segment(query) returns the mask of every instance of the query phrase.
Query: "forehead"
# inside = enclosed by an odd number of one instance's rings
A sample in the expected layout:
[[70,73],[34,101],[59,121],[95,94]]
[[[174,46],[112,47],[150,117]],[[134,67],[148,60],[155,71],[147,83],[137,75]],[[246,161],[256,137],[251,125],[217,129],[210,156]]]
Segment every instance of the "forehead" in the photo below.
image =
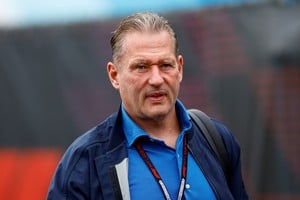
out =
[[132,51],[143,50],[148,49],[146,50],[153,51],[158,51],[164,49],[169,49],[175,53],[176,51],[175,43],[175,39],[166,31],[152,32],[147,31],[141,32],[136,31],[132,31],[127,33],[124,37],[123,44],[122,46],[125,51],[124,53]]

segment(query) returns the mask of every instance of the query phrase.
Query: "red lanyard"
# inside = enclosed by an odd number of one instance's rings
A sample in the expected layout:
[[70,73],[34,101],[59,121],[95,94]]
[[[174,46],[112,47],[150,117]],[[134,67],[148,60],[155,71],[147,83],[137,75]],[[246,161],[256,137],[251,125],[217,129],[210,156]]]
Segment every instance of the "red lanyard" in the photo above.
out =
[[[136,142],[135,144],[135,148],[136,148],[139,154],[145,163],[148,167],[153,176],[156,180],[160,187],[163,193],[166,200],[171,200],[169,193],[161,177],[155,167],[146,153],[142,147],[140,143]],[[181,179],[178,193],[178,197],[177,200],[181,200],[182,199],[185,187],[186,178],[187,174],[187,166],[188,154],[187,139],[186,135],[184,135],[183,148],[183,155],[181,173]]]

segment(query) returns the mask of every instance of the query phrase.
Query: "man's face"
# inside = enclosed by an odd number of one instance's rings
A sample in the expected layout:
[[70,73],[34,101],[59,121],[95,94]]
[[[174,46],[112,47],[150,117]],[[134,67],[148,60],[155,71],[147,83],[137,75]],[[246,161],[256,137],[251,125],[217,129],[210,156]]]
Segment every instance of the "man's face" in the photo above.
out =
[[159,120],[168,115],[175,107],[175,102],[178,95],[183,71],[183,60],[182,56],[176,56],[175,51],[174,41],[167,32],[163,31],[163,32],[154,33],[144,32],[131,32],[126,34],[123,44],[123,54],[118,63],[108,63],[108,72],[112,83],[115,88],[119,90],[122,101],[125,108],[129,115],[134,119],[146,119]]

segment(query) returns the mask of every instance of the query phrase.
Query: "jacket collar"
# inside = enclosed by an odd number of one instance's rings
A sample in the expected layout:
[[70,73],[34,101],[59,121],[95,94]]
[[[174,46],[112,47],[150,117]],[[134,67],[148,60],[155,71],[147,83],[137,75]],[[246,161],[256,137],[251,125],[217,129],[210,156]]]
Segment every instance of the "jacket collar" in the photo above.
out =
[[112,130],[109,141],[108,148],[109,151],[114,149],[118,147],[118,146],[126,141],[126,139],[123,130],[122,126],[123,126],[122,120],[122,116],[121,105],[120,106],[117,113],[115,113],[116,117],[115,120],[112,120],[108,131]]

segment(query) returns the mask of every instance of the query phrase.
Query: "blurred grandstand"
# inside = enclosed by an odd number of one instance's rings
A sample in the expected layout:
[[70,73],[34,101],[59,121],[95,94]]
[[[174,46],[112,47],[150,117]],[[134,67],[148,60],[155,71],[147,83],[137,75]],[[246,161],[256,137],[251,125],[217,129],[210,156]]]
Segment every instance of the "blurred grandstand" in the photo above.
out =
[[[177,1],[170,6],[170,1],[158,1],[155,6],[145,3],[115,3],[115,7],[104,1],[90,1],[96,3],[92,9],[81,5],[86,14],[78,14],[74,17],[58,15],[69,11],[57,11],[57,16],[43,16],[41,10],[31,17],[26,17],[11,11],[10,16],[20,16],[10,20],[0,15],[0,85],[2,96],[0,100],[0,199],[18,200],[23,199],[44,199],[53,172],[57,163],[65,149],[74,139],[116,110],[120,102],[118,95],[111,87],[106,75],[106,63],[111,59],[109,43],[110,34],[122,16],[136,11],[147,10],[159,12],[168,18],[178,33],[180,50],[185,59],[184,81],[181,88],[180,99],[189,107],[199,108],[228,125],[241,143],[245,182],[251,199],[266,200],[292,200],[300,199],[300,122],[300,8],[299,1],[245,1],[238,0],[218,1]],[[56,8],[69,8],[57,4]],[[36,19],[39,14],[41,19]],[[35,2],[28,0],[24,2]]]

